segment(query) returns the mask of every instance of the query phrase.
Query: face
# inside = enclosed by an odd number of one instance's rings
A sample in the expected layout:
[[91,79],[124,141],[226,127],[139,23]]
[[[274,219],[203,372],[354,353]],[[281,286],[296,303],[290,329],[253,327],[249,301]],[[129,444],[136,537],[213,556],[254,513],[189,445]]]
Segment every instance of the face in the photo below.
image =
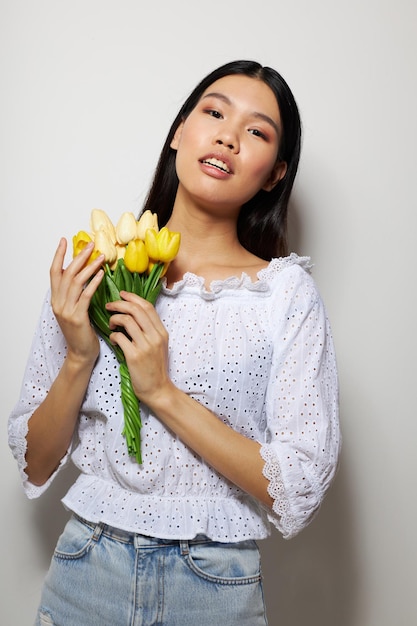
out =
[[177,151],[176,164],[179,181],[178,193],[184,198],[189,198],[198,203],[237,211],[261,189],[268,191],[285,175],[286,164],[277,160],[281,132],[281,118],[275,95],[269,87],[262,81],[242,75],[231,75],[214,82],[203,94],[197,105],[177,130],[170,147]]

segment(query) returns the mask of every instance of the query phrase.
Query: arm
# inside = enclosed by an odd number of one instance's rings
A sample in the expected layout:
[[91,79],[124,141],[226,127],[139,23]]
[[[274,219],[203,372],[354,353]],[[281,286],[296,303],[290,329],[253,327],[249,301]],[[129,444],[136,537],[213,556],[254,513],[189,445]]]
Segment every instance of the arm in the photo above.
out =
[[62,239],[55,254],[50,272],[52,308],[66,341],[67,351],[65,360],[46,397],[30,418],[28,424],[26,460],[26,472],[30,482],[36,485],[43,485],[54,471],[65,454],[71,442],[81,406],[93,367],[99,352],[99,341],[89,322],[88,308],[92,295],[104,275],[100,267],[104,257],[100,257],[90,264],[86,265],[92,250],[92,244],[76,257],[64,271],[63,266],[66,249],[66,241]]
[[264,462],[260,454],[260,444],[240,434],[220,420],[206,408],[173,385],[168,383],[144,400],[157,416],[186,444],[222,475],[269,507],[272,507],[272,499],[268,492],[268,481],[263,474]]
[[312,280],[308,275],[303,275],[290,292],[288,315],[289,322],[274,340],[286,348],[276,350],[273,356],[265,403],[267,418],[267,438],[260,452],[265,461],[265,474],[270,480],[268,489],[274,500],[273,509],[269,515],[270,521],[289,539],[309,524],[318,511],[337,470],[340,447],[340,434],[338,416],[338,384],[336,362],[331,332],[325,309]]

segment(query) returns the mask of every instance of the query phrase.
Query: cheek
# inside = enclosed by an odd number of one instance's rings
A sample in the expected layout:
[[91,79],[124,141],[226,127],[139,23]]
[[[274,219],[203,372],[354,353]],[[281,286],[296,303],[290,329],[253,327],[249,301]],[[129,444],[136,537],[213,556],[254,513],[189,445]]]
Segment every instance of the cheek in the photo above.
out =
[[272,172],[275,165],[275,157],[265,156],[259,156],[261,157],[253,159],[251,164],[253,179],[258,181],[261,188],[270,178]]
[[177,154],[176,159],[178,164],[184,162],[193,158],[198,152],[198,141],[199,133],[192,129],[185,123],[180,137],[178,141],[176,146]]
[[178,147],[192,146],[197,143],[198,138],[202,135],[204,126],[200,123],[199,123],[189,116],[183,123],[181,131],[178,142]]
[[190,170],[191,164],[190,160],[189,153],[182,140],[178,147],[176,155],[176,162],[175,160],[176,166],[177,174],[181,180],[181,174]]
[[176,148],[176,166],[177,172],[182,169],[184,163],[185,166],[187,160],[188,150],[189,150],[188,145],[188,141],[187,134],[184,129],[180,138],[177,143]]

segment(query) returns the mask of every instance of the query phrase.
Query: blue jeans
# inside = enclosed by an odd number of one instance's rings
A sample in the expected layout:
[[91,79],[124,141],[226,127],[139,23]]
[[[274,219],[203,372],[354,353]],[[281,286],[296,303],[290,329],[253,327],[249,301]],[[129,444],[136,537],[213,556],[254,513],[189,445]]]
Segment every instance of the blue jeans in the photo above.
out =
[[203,535],[191,540],[162,540],[117,530],[104,524],[91,524],[73,515],[59,539],[44,586],[35,626],[266,626],[258,547],[254,541],[227,544],[213,542]]

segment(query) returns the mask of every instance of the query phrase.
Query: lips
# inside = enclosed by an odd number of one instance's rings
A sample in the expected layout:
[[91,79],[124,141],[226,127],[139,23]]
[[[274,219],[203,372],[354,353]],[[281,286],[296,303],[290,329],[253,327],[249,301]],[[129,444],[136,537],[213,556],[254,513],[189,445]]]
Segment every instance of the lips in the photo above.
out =
[[200,162],[204,164],[209,165],[219,170],[228,174],[234,174],[232,169],[231,164],[223,155],[208,155],[203,158]]

